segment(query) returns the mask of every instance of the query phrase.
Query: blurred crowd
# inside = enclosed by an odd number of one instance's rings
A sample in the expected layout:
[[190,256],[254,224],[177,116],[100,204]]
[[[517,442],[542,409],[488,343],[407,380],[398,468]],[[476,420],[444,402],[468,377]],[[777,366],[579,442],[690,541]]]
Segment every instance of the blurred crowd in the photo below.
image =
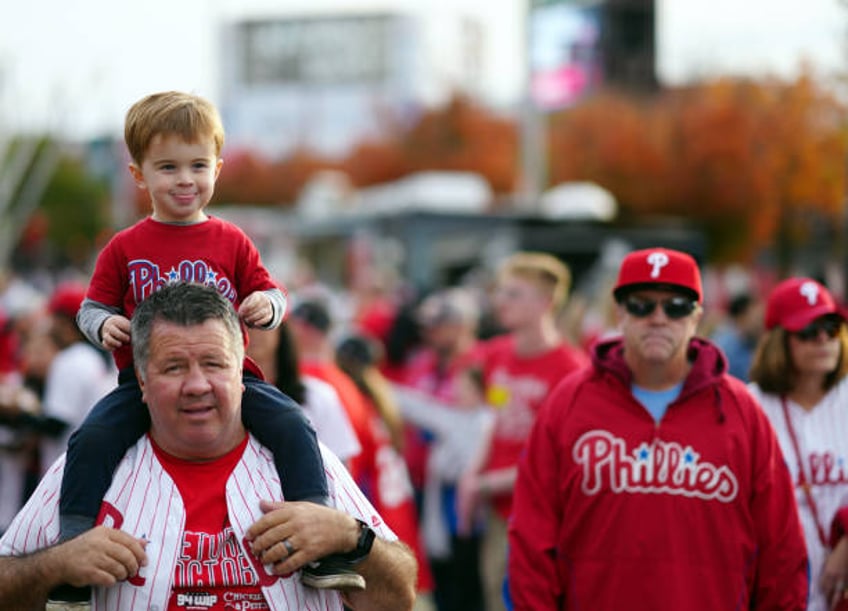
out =
[[[540,403],[563,376],[588,363],[589,346],[616,332],[608,277],[595,276],[589,291],[585,282],[573,289],[568,267],[550,255],[517,252],[493,273],[472,272],[454,286],[438,287],[423,294],[369,274],[350,291],[333,290],[316,278],[298,279],[287,286],[291,305],[286,321],[276,330],[251,329],[248,350],[270,381],[302,405],[322,441],[342,459],[388,524],[419,556],[421,606],[444,611],[493,611],[503,609],[507,524],[518,458]],[[73,319],[87,290],[85,277],[23,277],[8,273],[0,280],[0,529],[1,533],[97,399],[114,387],[117,378],[110,355],[86,341]],[[711,336],[727,355],[731,374],[746,381],[757,341],[763,332],[763,304],[755,287],[741,287],[713,307],[702,323],[701,335]]]

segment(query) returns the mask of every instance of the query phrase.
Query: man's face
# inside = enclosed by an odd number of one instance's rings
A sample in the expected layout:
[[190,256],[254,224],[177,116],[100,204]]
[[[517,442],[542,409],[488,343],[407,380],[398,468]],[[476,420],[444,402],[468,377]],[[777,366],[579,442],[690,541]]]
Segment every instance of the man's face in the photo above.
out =
[[170,454],[185,459],[210,459],[224,454],[232,449],[243,439],[245,432],[241,421],[242,373],[242,362],[223,323],[218,320],[208,320],[202,324],[188,327],[162,321],[155,321],[150,341],[150,357],[146,367],[146,381],[141,381],[144,402],[148,405],[152,422],[151,433],[155,441]]
[[494,295],[493,301],[494,309],[498,322],[506,329],[510,331],[518,330],[535,323],[551,309],[551,298],[541,288],[531,281],[525,278],[516,276],[505,276],[499,282]]
[[629,312],[624,303],[618,304],[617,308],[619,323],[623,338],[626,358],[632,363],[644,366],[667,365],[685,359],[689,341],[694,335],[702,314],[700,308],[696,308],[690,313],[679,318],[670,317],[664,310],[663,303],[671,300],[687,302],[688,298],[682,297],[679,293],[663,290],[642,290],[631,293],[626,299],[643,305],[655,302],[655,307],[650,314],[641,317]]

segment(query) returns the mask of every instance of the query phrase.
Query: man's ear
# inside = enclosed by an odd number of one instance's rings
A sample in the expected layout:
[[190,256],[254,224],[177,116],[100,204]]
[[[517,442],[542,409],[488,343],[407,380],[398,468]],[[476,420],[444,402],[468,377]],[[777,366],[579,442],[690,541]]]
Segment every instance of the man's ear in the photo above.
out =
[[142,402],[146,404],[145,389],[146,384],[141,375],[137,367],[135,369],[135,373],[142,395]]

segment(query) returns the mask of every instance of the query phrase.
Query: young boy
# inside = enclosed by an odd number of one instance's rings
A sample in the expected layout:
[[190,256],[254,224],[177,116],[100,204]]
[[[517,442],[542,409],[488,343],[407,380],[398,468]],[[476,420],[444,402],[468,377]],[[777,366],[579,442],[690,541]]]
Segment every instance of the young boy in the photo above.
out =
[[[215,106],[199,96],[177,92],[164,92],[146,96],[131,107],[126,116],[125,141],[132,159],[128,168],[138,188],[148,191],[152,207],[151,216],[116,234],[99,255],[88,292],[76,321],[89,340],[112,351],[119,370],[119,386],[94,407],[88,417],[69,442],[60,506],[62,539],[68,539],[93,526],[118,461],[149,427],[149,419],[133,369],[129,320],[138,304],[163,285],[180,280],[211,285],[233,302],[245,325],[271,329],[280,324],[286,309],[286,298],[262,264],[257,250],[240,228],[204,213],[223,163],[220,154],[225,133]],[[243,420],[246,427],[264,445],[272,450],[286,500],[326,501],[327,488],[315,434],[300,410],[292,401],[262,379],[261,369],[246,358],[244,372]],[[361,589],[365,584],[356,573],[341,569],[342,575],[332,574],[339,559],[331,559],[303,570],[303,583],[317,587]],[[86,600],[91,594],[84,589],[62,587],[50,600]]]

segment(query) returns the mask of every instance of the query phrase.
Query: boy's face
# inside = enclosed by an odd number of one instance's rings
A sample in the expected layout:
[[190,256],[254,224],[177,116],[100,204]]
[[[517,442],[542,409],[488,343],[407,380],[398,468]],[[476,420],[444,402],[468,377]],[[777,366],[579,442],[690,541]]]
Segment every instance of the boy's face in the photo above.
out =
[[215,145],[211,138],[189,143],[177,134],[158,134],[151,141],[141,166],[131,163],[129,169],[137,185],[150,193],[154,219],[163,222],[197,222],[206,218],[203,210],[210,200],[214,192],[214,186],[223,162],[216,154]]

